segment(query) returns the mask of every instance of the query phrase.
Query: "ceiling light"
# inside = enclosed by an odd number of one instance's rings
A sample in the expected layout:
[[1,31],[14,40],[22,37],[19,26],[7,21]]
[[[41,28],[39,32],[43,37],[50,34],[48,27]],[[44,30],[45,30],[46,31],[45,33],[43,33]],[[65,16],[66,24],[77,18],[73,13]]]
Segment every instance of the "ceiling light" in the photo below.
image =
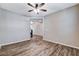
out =
[[[37,14],[39,14],[40,11],[44,12],[48,11],[45,9],[41,9],[41,7],[42,7],[46,4],[44,3],[35,3],[34,5],[30,3],[28,3],[26,4],[34,9],[28,10],[28,12],[32,12],[33,11]],[[39,9],[38,10],[38,8],[39,8]]]
[[34,9],[34,12],[38,14],[39,14],[39,9]]

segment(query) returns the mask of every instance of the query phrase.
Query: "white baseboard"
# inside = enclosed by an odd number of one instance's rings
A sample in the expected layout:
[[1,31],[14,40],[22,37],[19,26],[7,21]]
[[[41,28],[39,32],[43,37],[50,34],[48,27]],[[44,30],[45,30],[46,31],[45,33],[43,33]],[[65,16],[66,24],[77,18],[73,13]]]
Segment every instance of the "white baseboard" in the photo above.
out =
[[51,41],[46,39],[43,39],[50,42],[59,44],[70,47],[74,48],[79,49],[79,47],[66,44],[58,42]]
[[[11,44],[20,43],[18,42],[26,41],[26,39],[24,40],[13,42],[5,43],[0,45],[0,48],[3,46]],[[29,40],[28,38],[27,40]]]

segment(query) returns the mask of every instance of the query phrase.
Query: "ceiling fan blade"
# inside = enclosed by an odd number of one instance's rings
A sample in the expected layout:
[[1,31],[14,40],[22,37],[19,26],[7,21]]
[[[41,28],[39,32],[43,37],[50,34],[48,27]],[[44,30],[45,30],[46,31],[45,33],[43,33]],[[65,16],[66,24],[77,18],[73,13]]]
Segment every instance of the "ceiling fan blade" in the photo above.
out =
[[48,10],[44,9],[39,9],[42,11],[46,12]]
[[35,4],[35,8],[38,8],[38,4]]
[[34,6],[32,4],[28,3],[26,4],[34,8]]
[[41,7],[45,5],[45,3],[42,3],[38,6]]
[[34,10],[28,10],[28,12],[32,12]]

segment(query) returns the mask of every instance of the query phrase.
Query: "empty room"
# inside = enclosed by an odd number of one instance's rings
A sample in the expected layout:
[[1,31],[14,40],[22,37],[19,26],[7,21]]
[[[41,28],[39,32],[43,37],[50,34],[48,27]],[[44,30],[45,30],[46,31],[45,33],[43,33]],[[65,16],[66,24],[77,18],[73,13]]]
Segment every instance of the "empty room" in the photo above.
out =
[[0,3],[0,56],[79,56],[79,4],[77,3]]

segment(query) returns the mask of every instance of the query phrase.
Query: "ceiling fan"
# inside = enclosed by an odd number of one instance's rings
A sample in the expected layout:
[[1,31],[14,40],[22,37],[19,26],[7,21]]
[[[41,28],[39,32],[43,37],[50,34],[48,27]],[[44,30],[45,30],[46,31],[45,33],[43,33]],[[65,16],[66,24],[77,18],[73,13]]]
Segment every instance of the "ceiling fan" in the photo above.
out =
[[47,10],[45,9],[39,9],[45,5],[45,3],[39,3],[41,4],[36,3],[33,5],[30,3],[28,3],[26,4],[33,8],[32,10],[28,10],[28,12],[32,12],[33,11],[38,14],[39,14],[39,11],[47,12]]

